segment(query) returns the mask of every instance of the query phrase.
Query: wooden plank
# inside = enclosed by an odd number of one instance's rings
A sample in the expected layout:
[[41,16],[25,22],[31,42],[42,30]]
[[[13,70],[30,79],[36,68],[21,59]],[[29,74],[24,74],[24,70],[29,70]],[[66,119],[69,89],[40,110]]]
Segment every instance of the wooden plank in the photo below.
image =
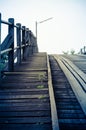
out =
[[51,72],[49,60],[47,55],[47,59],[48,71],[48,85],[50,98],[51,111],[52,125],[52,129],[55,130],[59,130],[59,127],[58,118],[56,106],[54,94],[52,81],[52,77]]
[[0,129],[3,130],[29,130],[27,129],[32,130],[52,130],[52,127],[50,123],[48,124],[37,123],[33,124],[23,124],[19,123],[21,124],[0,124]]
[[39,76],[35,77],[28,77],[24,76],[26,77],[22,76],[14,76],[16,77],[11,76],[6,78],[5,77],[4,82],[12,83],[11,82],[13,83],[14,82],[18,83],[16,82],[28,82],[26,83],[31,82],[39,82],[37,81],[43,82],[47,82],[47,78],[42,78],[42,80]]
[[76,111],[72,109],[63,109],[65,110],[62,109],[58,109],[58,113],[60,113],[67,114],[65,113],[70,114],[71,113],[72,114],[76,114],[74,113],[81,114],[82,114],[82,110],[80,109]]
[[59,119],[59,123],[64,123],[71,124],[69,123],[74,124],[86,124],[86,119]]
[[27,94],[31,95],[35,94],[36,95],[40,94],[38,95],[44,94],[48,94],[48,91],[45,90],[44,92],[42,89],[38,91],[11,91],[7,92],[5,91],[1,92],[0,90],[0,97],[2,95],[6,95],[4,96],[9,95],[16,95],[14,96],[19,95],[29,95]]
[[[45,85],[43,88],[39,87],[41,88],[37,88],[31,89],[32,88],[26,89],[28,88],[24,89],[14,89],[16,88],[12,89],[4,89],[2,90],[1,88],[0,93],[7,93],[12,92],[10,93],[14,92],[12,93],[21,92],[38,92],[36,93],[40,92],[48,92],[48,88],[45,88]],[[41,91],[41,90],[42,90],[43,91]]]
[[23,118],[19,117],[15,118],[17,117],[13,118],[15,117],[11,118],[0,118],[0,124],[5,123],[5,124],[12,123],[17,123],[15,124],[20,123],[26,123],[24,124],[29,123],[38,123],[36,122],[41,123],[50,123],[51,121],[50,117],[21,117]]
[[64,113],[66,114],[62,113],[59,115],[59,119],[65,119],[63,118],[68,119],[77,119],[78,116],[80,118],[83,119],[86,117],[81,113],[82,114],[78,113],[80,114],[74,113]]
[[30,107],[28,106],[33,107],[42,107],[47,106],[45,107],[50,107],[49,104],[50,106],[49,102],[45,103],[41,102],[38,103],[40,104],[34,103],[36,102],[28,103],[28,104],[23,102],[19,103],[20,102],[16,103],[8,103],[10,104],[6,103],[0,103],[0,109],[3,107],[12,107],[10,106],[15,107],[19,106],[20,107],[25,106]]
[[33,76],[42,75],[40,74],[46,75],[48,73],[45,71],[40,72],[42,71],[37,71],[35,72],[33,71],[29,72],[19,71],[15,72],[17,71],[13,72],[4,72],[4,74],[8,76],[11,75],[15,76],[16,75],[27,75],[25,76],[29,75]]
[[4,82],[4,84],[1,84],[0,88],[1,90],[10,89],[8,90],[15,89],[26,89],[33,88],[31,89],[37,88],[37,86],[43,85],[46,89],[48,85],[47,86],[47,82],[42,82],[38,81],[36,82],[32,82],[34,83],[28,82],[30,83],[22,82],[24,83],[18,82],[18,84],[15,82],[11,83],[13,82],[9,83],[11,82]]
[[41,98],[40,95],[3,95],[1,96],[0,94],[0,100],[3,100],[8,99],[6,100],[11,99],[30,99],[39,98],[39,99],[42,98],[42,99],[47,98],[50,96],[46,94],[43,94],[42,96],[41,94]]
[[0,103],[34,103],[35,102],[39,104],[40,103],[46,102],[49,103],[49,98],[44,98],[46,99],[40,98],[34,98],[34,99],[33,101],[30,97],[30,99],[10,99],[10,100],[8,99],[4,100],[0,100]]
[[5,111],[22,111],[35,110],[33,111],[40,110],[50,110],[50,106],[40,105],[35,105],[37,106],[33,105],[28,105],[30,106],[27,105],[25,106],[12,106],[14,107],[11,106],[7,107],[9,106],[5,107],[7,106],[3,107],[5,106],[0,107],[0,112]]
[[80,108],[80,106],[76,105],[78,106],[70,105],[65,105],[67,104],[62,105],[64,104],[59,105],[58,103],[57,108],[58,109],[68,109],[66,110],[70,109],[79,110]]
[[28,110],[30,111],[12,111],[6,112],[8,111],[0,112],[0,117],[37,117],[35,116],[40,117],[50,117],[50,111],[46,110],[41,111],[43,110],[34,111],[30,110],[32,111]]

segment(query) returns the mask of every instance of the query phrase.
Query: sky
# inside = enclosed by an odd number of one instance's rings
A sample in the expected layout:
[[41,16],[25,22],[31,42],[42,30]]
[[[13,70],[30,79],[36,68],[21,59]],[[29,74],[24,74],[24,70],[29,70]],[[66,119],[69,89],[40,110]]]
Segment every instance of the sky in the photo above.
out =
[[[86,45],[86,0],[0,0],[0,11],[2,15],[2,20],[8,21],[8,18],[14,18],[15,20],[15,24],[17,23],[21,23],[23,27],[24,26],[26,26],[28,28],[36,35],[35,31],[36,29],[36,28],[35,24],[37,20],[37,26],[38,38],[37,36],[39,50],[40,52],[44,52],[56,54],[62,53],[63,51],[65,52],[69,51],[69,52],[73,49],[77,54],[81,48]],[[53,17],[51,20],[48,20],[42,23],[38,23],[49,18],[50,18]],[[2,34],[2,38],[6,31],[5,29],[3,33]]]

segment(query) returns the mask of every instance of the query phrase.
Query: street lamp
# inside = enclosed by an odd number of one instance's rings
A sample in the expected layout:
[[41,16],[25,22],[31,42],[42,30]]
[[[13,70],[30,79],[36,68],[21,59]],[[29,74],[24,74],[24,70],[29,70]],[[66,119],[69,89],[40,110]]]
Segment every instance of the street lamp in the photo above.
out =
[[39,22],[36,21],[35,25],[36,23],[36,43],[37,41],[37,34],[38,24],[40,24],[49,20],[53,19],[53,17],[51,17],[49,18]]

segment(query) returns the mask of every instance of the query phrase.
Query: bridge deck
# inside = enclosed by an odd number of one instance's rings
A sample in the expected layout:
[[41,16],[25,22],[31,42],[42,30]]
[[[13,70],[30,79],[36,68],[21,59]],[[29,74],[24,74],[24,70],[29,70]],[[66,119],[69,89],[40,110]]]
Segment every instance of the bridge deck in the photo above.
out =
[[50,107],[50,103],[48,89],[47,69],[47,66],[46,53],[38,53],[33,56],[29,57],[30,58],[26,61],[23,61],[21,65],[16,67],[15,70],[15,72],[7,72],[5,73],[6,77],[3,79],[2,84],[0,87],[0,129],[3,130],[14,130],[23,129],[27,130],[29,127],[29,130],[51,130],[51,120]]
[[[58,130],[56,129],[64,130],[71,129],[71,130],[75,129],[82,130],[86,130],[86,116],[82,109],[80,105],[82,100],[82,96],[79,103],[77,99],[77,97],[74,90],[74,84],[73,86],[69,84],[70,80],[67,80],[68,76],[67,79],[64,74],[66,70],[69,77],[68,69],[63,70],[59,67],[62,67],[61,64],[58,64],[58,59],[57,61],[55,57],[49,55],[49,59],[47,59],[47,54],[45,53],[39,53],[32,56],[31,56],[26,60],[21,63],[21,65],[19,65],[15,66],[15,71],[13,72],[4,72],[4,77],[2,81],[2,84],[0,84],[0,130],[20,130],[18,129],[25,130],[49,130]],[[52,99],[51,93],[54,90],[55,102],[57,104],[52,103],[51,100],[53,101],[54,97]],[[77,91],[81,88],[79,83]],[[53,105],[56,109],[56,113],[54,108],[53,110],[52,108]],[[49,65],[51,68],[51,73],[50,75]],[[50,80],[53,85],[48,84]],[[82,91],[80,91],[80,95],[83,95]],[[57,119],[54,115],[58,115]],[[75,69],[72,64],[73,69],[74,68],[75,71]],[[66,68],[70,66],[65,66]],[[56,127],[57,122],[58,126]],[[72,79],[74,76],[73,77],[70,76]],[[74,79],[71,81],[75,81]],[[53,87],[53,89],[49,88]],[[52,73],[52,76],[48,76],[51,75]]]

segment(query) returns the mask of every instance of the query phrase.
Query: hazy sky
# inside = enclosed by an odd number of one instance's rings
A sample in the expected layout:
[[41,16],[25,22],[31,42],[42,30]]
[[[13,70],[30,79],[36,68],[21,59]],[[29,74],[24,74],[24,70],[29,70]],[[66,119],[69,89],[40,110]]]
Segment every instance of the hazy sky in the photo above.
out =
[[31,29],[35,36],[35,21],[39,22],[48,18],[52,17],[54,18],[50,20],[40,24],[38,24],[38,40],[39,50],[44,52],[53,53],[62,53],[62,51],[69,51],[72,49],[73,49],[77,52],[78,52],[80,48],[86,45],[86,0],[0,0],[0,11],[2,14],[2,19],[6,21],[9,19],[7,18],[15,18],[15,23],[20,23]]

